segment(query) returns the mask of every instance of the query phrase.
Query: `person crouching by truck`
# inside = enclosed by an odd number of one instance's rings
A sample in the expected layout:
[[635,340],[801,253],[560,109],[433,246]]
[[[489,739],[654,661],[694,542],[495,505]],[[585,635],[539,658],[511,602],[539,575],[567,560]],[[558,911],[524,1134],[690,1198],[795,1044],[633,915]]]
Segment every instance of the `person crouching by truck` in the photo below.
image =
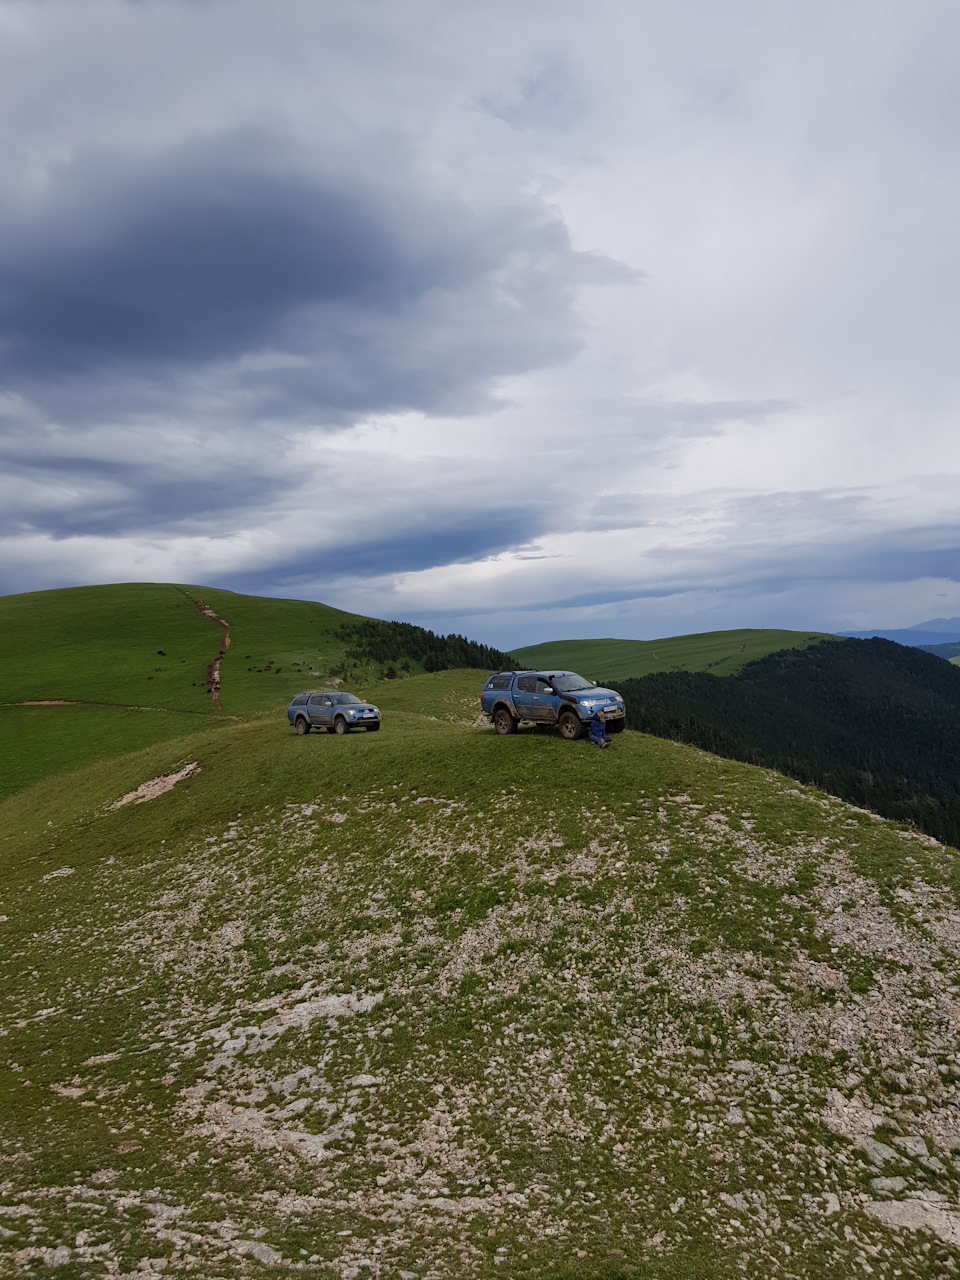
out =
[[593,744],[601,748],[609,747],[610,743],[606,736],[605,721],[604,712],[602,708],[597,708],[591,720],[588,736],[588,741]]

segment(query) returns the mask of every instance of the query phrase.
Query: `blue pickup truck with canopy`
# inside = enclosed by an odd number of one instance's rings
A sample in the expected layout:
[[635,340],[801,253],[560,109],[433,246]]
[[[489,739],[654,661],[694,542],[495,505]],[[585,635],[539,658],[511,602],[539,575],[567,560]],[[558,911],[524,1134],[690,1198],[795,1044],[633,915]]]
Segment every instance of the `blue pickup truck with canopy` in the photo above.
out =
[[343,691],[330,691],[299,694],[289,704],[287,714],[289,722],[294,725],[298,735],[308,734],[314,727],[326,729],[328,733],[345,734],[355,727],[362,727],[369,732],[379,730],[381,721],[380,711],[376,706],[362,701],[353,694]]
[[576,740],[585,734],[596,710],[603,709],[607,733],[617,733],[623,730],[625,713],[623,699],[616,691],[600,687],[572,671],[528,671],[499,672],[488,679],[481,694],[481,707],[500,735],[514,734],[521,722],[532,722],[539,730],[557,726],[562,737],[568,740]]

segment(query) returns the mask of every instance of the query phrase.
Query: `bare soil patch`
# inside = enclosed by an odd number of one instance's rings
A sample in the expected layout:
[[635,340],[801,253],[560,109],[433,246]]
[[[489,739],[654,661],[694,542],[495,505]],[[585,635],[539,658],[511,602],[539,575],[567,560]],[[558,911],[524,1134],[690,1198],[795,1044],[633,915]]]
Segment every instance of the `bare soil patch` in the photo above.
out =
[[117,809],[131,803],[143,803],[169,791],[180,781],[196,770],[199,766],[197,762],[191,762],[177,772],[169,775],[162,775],[143,784],[135,790],[127,794],[111,805],[110,809]]

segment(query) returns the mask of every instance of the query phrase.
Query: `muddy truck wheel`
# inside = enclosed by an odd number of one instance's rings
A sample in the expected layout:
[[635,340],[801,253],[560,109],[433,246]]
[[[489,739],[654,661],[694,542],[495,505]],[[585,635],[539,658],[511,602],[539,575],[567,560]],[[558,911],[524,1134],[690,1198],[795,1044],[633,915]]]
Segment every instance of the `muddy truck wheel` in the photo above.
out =
[[345,735],[348,731],[348,726],[346,721],[343,717],[339,716],[335,719],[334,732],[338,735]]
[[296,718],[295,727],[297,735],[302,736],[307,734],[311,731],[311,726],[305,718],[301,716]]
[[584,727],[576,713],[569,711],[564,711],[559,718],[559,728],[561,736],[566,740],[571,741],[577,740],[583,735]]
[[494,726],[498,735],[505,736],[517,732],[517,720],[506,707],[499,707],[495,713],[493,719]]

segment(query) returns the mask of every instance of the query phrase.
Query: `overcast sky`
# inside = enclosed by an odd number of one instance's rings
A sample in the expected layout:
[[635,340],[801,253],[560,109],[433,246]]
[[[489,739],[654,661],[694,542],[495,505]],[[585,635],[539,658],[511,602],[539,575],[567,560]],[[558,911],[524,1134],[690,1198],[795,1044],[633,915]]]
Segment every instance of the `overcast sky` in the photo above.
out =
[[567,636],[656,636],[739,626],[850,629],[960,614],[960,11],[954,0],[491,0],[0,0],[0,592],[126,580],[180,581],[314,600],[463,633],[502,647]]

